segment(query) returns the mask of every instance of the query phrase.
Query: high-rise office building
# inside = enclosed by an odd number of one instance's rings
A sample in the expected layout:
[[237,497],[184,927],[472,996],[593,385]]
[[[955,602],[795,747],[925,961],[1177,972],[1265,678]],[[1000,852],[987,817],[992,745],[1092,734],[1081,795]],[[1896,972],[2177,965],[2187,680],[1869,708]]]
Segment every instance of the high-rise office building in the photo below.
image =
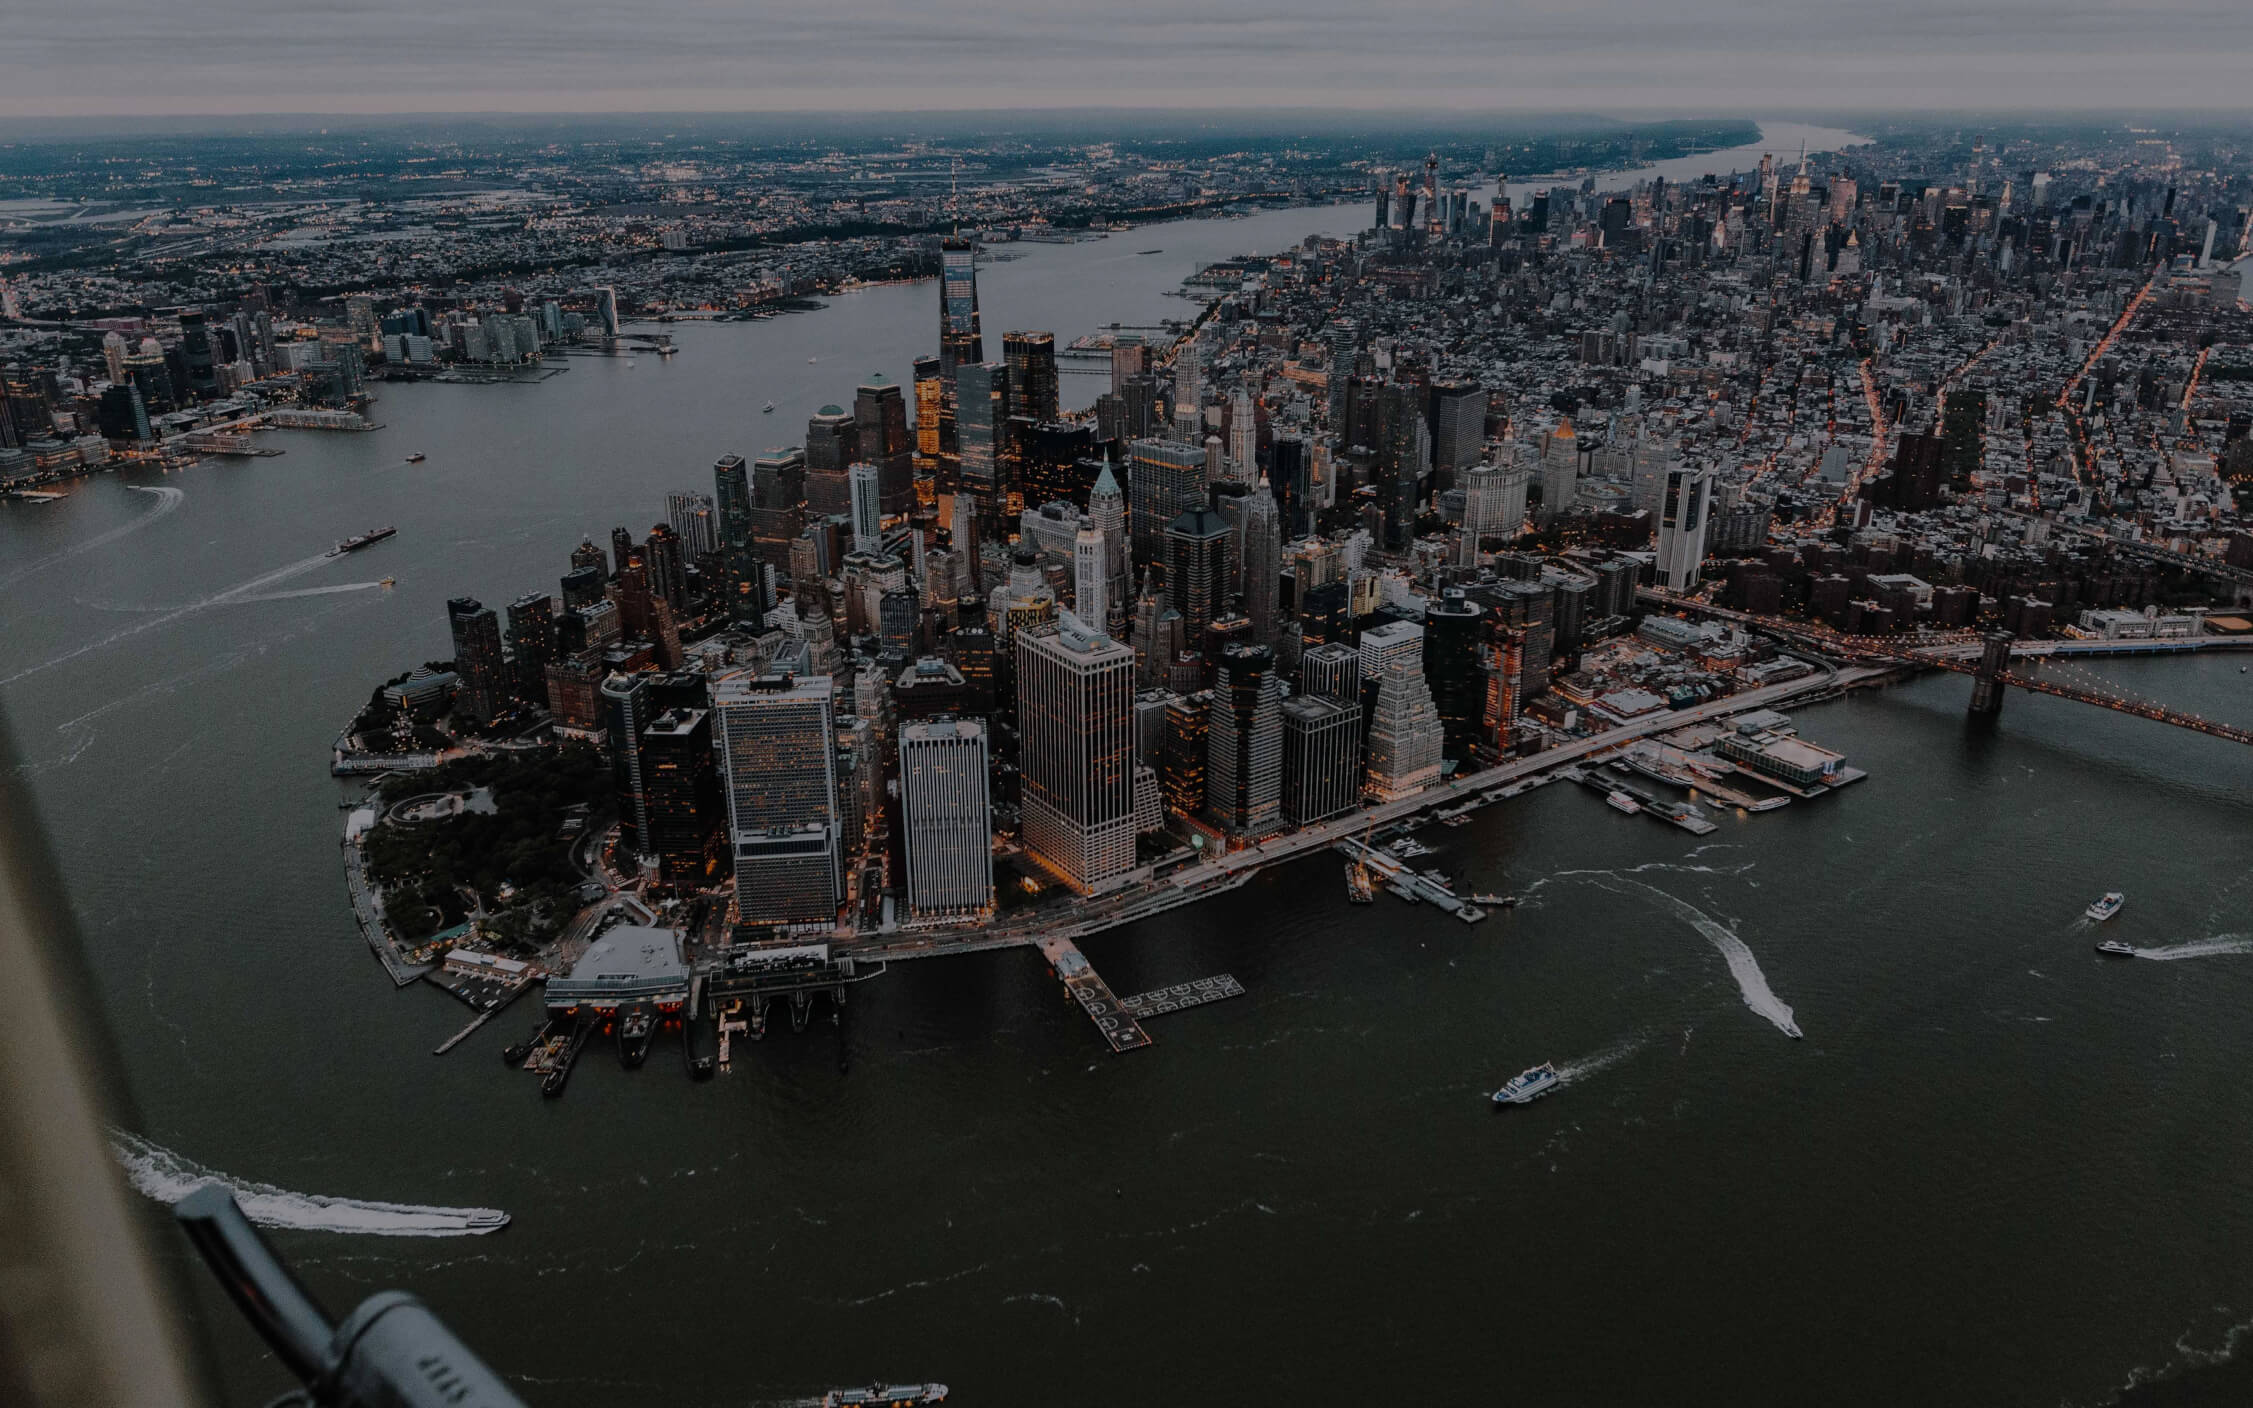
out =
[[1477,742],[1486,700],[1484,608],[1453,588],[1429,605],[1423,624],[1423,669],[1443,734],[1443,757],[1460,761],[1470,758]]
[[696,491],[671,491],[666,495],[668,522],[690,560],[699,560],[717,552],[718,534],[713,496]]
[[712,684],[715,741],[722,770],[737,891],[738,925],[754,929],[833,923],[841,886],[841,844],[834,750],[834,687],[830,677],[739,674],[723,676]]
[[1128,461],[1129,531],[1131,553],[1135,563],[1153,563],[1163,561],[1167,528],[1180,514],[1207,501],[1203,447],[1165,439],[1144,439],[1131,442]]
[[1004,363],[975,361],[959,365],[954,372],[954,441],[959,464],[957,481],[961,492],[971,495],[982,516],[1001,515],[1009,487],[1004,471],[1003,448],[1007,370]]
[[1105,538],[1089,519],[1082,517],[1074,541],[1074,613],[1090,624],[1101,623],[1107,632],[1112,613],[1109,595],[1111,583]]
[[1172,607],[1181,613],[1188,640],[1201,643],[1206,628],[1228,606],[1229,585],[1234,574],[1234,539],[1227,524],[1215,510],[1199,505],[1181,513],[1165,530],[1167,592]]
[[460,706],[467,715],[480,724],[490,723],[514,692],[502,647],[502,638],[497,615],[472,598],[455,598],[446,603],[454,651],[455,671],[460,682]]
[[941,718],[903,724],[897,737],[907,903],[916,918],[966,918],[990,914],[994,904],[988,751],[985,724],[975,719]]
[[1248,389],[1239,386],[1231,394],[1228,411],[1227,477],[1245,484],[1252,484],[1258,477],[1257,454],[1257,415],[1253,398]]
[[1714,480],[1713,469],[1701,466],[1678,466],[1669,470],[1657,536],[1657,575],[1659,585],[1671,593],[1687,592],[1698,584],[1705,551]]
[[546,669],[556,656],[556,630],[553,600],[547,593],[530,593],[515,600],[508,608],[507,635],[511,657],[513,692],[517,699],[534,707],[546,707]]
[[1483,451],[1487,395],[1484,387],[1463,383],[1434,383],[1429,389],[1430,429],[1434,466],[1443,480],[1441,487],[1449,487],[1456,473],[1479,462]]
[[880,470],[877,465],[863,461],[854,463],[848,467],[853,551],[874,555],[881,551],[881,499]]
[[882,512],[887,515],[906,515],[913,506],[914,491],[913,444],[908,425],[906,404],[900,385],[877,373],[856,388],[855,415],[859,459],[879,467]]
[[940,357],[942,378],[951,380],[962,364],[984,361],[975,269],[976,246],[968,237],[950,236],[941,241],[941,262]]
[[1134,658],[1131,650],[1068,613],[1061,613],[1056,624],[1018,632],[1015,637],[1023,842],[1032,858],[1082,894],[1098,890],[1134,870],[1135,846],[1132,787],[1132,715]]
[[1355,647],[1339,642],[1326,642],[1305,648],[1300,663],[1302,692],[1307,695],[1329,698],[1359,708],[1362,694],[1361,656]]
[[1514,463],[1481,465],[1471,470],[1465,480],[1465,502],[1458,565],[1475,565],[1482,540],[1501,539],[1505,543],[1516,537],[1524,522],[1529,471]]
[[1235,643],[1217,653],[1207,731],[1206,803],[1210,816],[1227,830],[1255,836],[1278,828],[1281,818],[1282,758],[1282,687],[1269,647]]
[[1165,743],[1160,767],[1161,789],[1168,813],[1181,818],[1201,816],[1205,811],[1209,716],[1213,697],[1208,690],[1188,694],[1168,694]]
[[1006,332],[1003,342],[1003,362],[1007,370],[1006,420],[1025,419],[1037,424],[1056,421],[1059,411],[1059,384],[1054,335],[1046,331]]
[[1541,467],[1542,504],[1538,519],[1541,526],[1548,527],[1569,512],[1577,492],[1578,467],[1578,438],[1570,420],[1565,418],[1547,435],[1543,448]]
[[859,458],[859,424],[853,414],[834,404],[826,404],[809,419],[805,449],[807,512],[816,518],[849,513],[848,467]]
[[1361,792],[1361,771],[1359,741],[1361,709],[1357,706],[1319,695],[1301,694],[1284,701],[1281,707],[1283,743],[1281,770],[1281,811],[1285,822],[1301,827],[1354,809]]
[[649,674],[611,673],[599,688],[605,730],[611,755],[614,799],[620,822],[619,854],[624,857],[639,857],[648,853],[652,832],[649,819],[641,740],[652,712],[648,695]]
[[1423,630],[1416,623],[1393,620],[1362,632],[1361,655],[1363,677],[1377,682],[1377,697],[1369,728],[1366,789],[1376,801],[1388,801],[1411,795],[1439,779],[1444,733],[1423,670]]
[[718,847],[719,791],[709,712],[699,707],[668,707],[648,720],[639,738],[639,770],[643,824],[641,853],[656,859],[660,881],[668,885],[693,888],[711,880],[720,854]]
[[1282,536],[1278,507],[1268,482],[1263,476],[1252,493],[1243,497],[1239,523],[1240,581],[1244,612],[1252,622],[1254,640],[1263,645],[1274,645],[1279,625]]
[[1110,614],[1103,623],[1107,633],[1117,636],[1125,629],[1132,579],[1129,559],[1128,514],[1125,496],[1106,461],[1090,490],[1087,516],[1091,524],[1102,537],[1105,567],[1105,598]]

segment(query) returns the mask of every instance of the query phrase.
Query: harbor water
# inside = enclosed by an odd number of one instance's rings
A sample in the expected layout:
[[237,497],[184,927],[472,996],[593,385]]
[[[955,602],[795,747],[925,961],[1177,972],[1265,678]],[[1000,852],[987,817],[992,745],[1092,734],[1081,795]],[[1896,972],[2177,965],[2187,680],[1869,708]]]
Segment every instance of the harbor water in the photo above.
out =
[[[374,434],[283,433],[284,456],[89,479],[54,504],[0,504],[0,691],[63,866],[142,1128],[119,1152],[147,1192],[222,1175],[281,1210],[276,1239],[332,1308],[386,1286],[413,1287],[538,1405],[776,1403],[871,1379],[947,1381],[963,1405],[1078,1402],[1132,1375],[1137,1395],[1177,1403],[1409,1401],[1492,1381],[1534,1404],[1805,1398],[1850,1405],[2107,1403],[2129,1382],[2231,1383],[2227,1352],[2253,1318],[2253,1214],[2238,1193],[2253,1144],[2253,756],[2239,746],[2057,699],[2013,696],[1993,729],[1966,723],[1964,679],[1946,675],[1799,711],[1801,730],[1872,774],[1853,788],[1689,836],[1556,785],[1421,833],[1460,890],[1523,896],[1476,927],[1390,898],[1349,907],[1335,854],[1295,861],[1221,896],[1081,945],[1120,995],[1230,972],[1247,995],[1149,1021],[1152,1049],[1113,1057],[1030,950],[903,965],[855,990],[846,1023],[735,1043],[730,1074],[691,1084],[672,1033],[632,1072],[595,1046],[559,1101],[495,1059],[534,1019],[513,1009],[443,1059],[429,1053],[466,1015],[434,990],[395,990],[357,937],[345,894],[329,741],[377,681],[448,651],[443,601],[551,588],[577,538],[657,521],[666,489],[707,487],[713,458],[798,441],[807,414],[931,347],[937,295],[930,284],[867,290],[815,313],[746,325],[676,325],[678,357],[579,358],[539,385],[384,387]],[[1191,311],[1167,291],[1203,261],[1360,224],[1358,205],[1149,227],[1085,245],[1025,247],[981,275],[988,345],[1017,325],[1079,333]],[[2227,655],[2087,666],[2183,708],[2253,724],[2253,685]],[[214,1293],[200,1300],[234,1402],[271,1396],[279,1372]],[[1488,1092],[1544,1059],[1567,1083],[1535,1106],[1494,1112]],[[339,537],[391,523],[398,536],[340,560],[321,555]],[[505,1233],[464,1236],[461,1209],[509,1211]],[[2111,888],[2129,900],[2100,934],[2081,911]],[[2165,961],[2104,961],[2096,938],[2119,937]]]

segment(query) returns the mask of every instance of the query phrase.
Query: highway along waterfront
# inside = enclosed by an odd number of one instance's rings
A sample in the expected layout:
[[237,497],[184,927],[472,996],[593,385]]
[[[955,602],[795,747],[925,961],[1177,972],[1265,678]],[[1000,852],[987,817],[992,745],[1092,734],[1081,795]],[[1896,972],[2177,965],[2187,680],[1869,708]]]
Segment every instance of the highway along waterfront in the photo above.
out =
[[[676,327],[677,357],[583,360],[539,385],[386,387],[370,433],[275,435],[286,454],[80,482],[58,503],[0,506],[0,690],[82,920],[112,1030],[154,1150],[272,1193],[511,1214],[503,1234],[355,1236],[351,1218],[276,1235],[330,1302],[408,1284],[541,1405],[772,1403],[871,1378],[947,1381],[964,1404],[1036,1405],[1089,1381],[1090,1350],[1154,1357],[1139,1391],[1175,1402],[1385,1402],[1503,1373],[1527,1402],[1642,1405],[1653,1379],[1847,1403],[2105,1403],[2131,1376],[2200,1371],[2253,1317],[2253,1224],[2233,1192],[2253,1147],[2253,944],[2252,794],[2243,747],[2067,701],[2014,693],[1996,725],[1966,723],[1967,679],[1939,675],[1791,711],[1870,780],[1696,835],[1617,813],[1584,788],[1547,786],[1419,833],[1461,892],[1520,896],[1475,926],[1386,895],[1355,907],[1329,849],[1268,866],[1227,892],[1077,941],[1121,999],[1226,972],[1246,993],[1155,1018],[1153,1049],[1114,1057],[1039,954],[1018,949],[903,964],[855,990],[846,1023],[736,1044],[727,1077],[691,1084],[669,1044],[637,1071],[588,1060],[562,1101],[537,1101],[491,1057],[515,1013],[433,1060],[465,1014],[436,993],[395,989],[358,934],[341,874],[329,743],[373,682],[446,651],[445,599],[501,600],[556,577],[578,537],[657,521],[666,489],[703,486],[718,453],[758,454],[872,370],[900,378],[933,337],[933,286],[878,288],[763,324]],[[1155,322],[1193,308],[1168,292],[1200,262],[1360,222],[1360,207],[1168,225],[1089,244],[1027,247],[981,274],[988,330]],[[2246,725],[2253,699],[2231,656],[2104,661],[2088,667],[2178,707]],[[273,1367],[216,1299],[206,1302],[235,1400],[272,1390]],[[2130,898],[2106,932],[2182,961],[2104,963],[2081,911],[2114,888]],[[1539,1105],[1494,1114],[1487,1092],[1544,1059],[1567,1081]],[[338,560],[323,553],[374,523],[397,536]],[[1497,1323],[1530,1312],[1543,1330],[1500,1340]]]

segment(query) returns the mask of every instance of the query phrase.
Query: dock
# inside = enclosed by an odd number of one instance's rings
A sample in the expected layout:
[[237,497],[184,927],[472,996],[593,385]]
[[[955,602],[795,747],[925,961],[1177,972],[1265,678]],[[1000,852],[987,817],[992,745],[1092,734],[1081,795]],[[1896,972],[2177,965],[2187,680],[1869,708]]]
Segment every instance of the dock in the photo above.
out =
[[1138,1021],[1244,995],[1246,989],[1231,974],[1220,974],[1121,999],[1120,1007]]
[[433,1050],[433,1056],[443,1056],[459,1045],[493,1018],[502,1009],[495,1007],[485,1010],[475,1017],[463,1028]]
[[1618,792],[1635,800],[1645,815],[1674,825],[1694,835],[1707,835],[1718,829],[1715,823],[1696,814],[1688,804],[1664,799],[1628,778],[1625,773],[1616,769],[1608,772],[1599,767],[1594,769],[1570,769],[1565,775],[1600,793]]
[[1058,936],[1040,938],[1038,946],[1058,976],[1116,1054],[1150,1045],[1152,1039],[1142,1030],[1134,1014],[1126,1010],[1071,939]]
[[[1487,917],[1485,911],[1461,899],[1441,880],[1413,869],[1391,852],[1368,845],[1356,839],[1346,838],[1333,847],[1350,859],[1357,858],[1366,862],[1385,889],[1411,904],[1426,902],[1466,923],[1475,924]],[[1416,855],[1431,854],[1429,848],[1417,848]]]

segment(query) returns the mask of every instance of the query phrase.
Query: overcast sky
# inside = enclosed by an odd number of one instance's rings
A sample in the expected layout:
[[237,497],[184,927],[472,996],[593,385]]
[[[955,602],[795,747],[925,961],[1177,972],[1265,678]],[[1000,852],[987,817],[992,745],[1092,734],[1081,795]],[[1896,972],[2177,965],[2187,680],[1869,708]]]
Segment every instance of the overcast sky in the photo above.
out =
[[889,110],[1079,106],[1437,108],[1714,114],[1895,109],[2253,108],[2253,0],[1358,0],[602,0],[5,0],[0,5],[0,117],[271,113]]

